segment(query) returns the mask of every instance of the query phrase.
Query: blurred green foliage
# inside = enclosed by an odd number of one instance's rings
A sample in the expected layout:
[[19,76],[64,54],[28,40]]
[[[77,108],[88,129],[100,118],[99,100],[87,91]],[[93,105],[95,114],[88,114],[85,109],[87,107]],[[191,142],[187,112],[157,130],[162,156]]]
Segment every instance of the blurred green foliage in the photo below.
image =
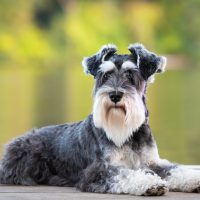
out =
[[93,81],[92,77],[85,77],[82,72],[81,61],[83,57],[92,54],[99,49],[102,44],[113,43],[117,45],[121,53],[127,52],[127,47],[129,43],[139,42],[145,44],[147,48],[160,54],[181,55],[189,60],[187,68],[178,70],[169,70],[164,75],[158,76],[156,82],[148,88],[148,103],[151,116],[150,122],[162,156],[176,162],[200,164],[200,125],[199,121],[200,115],[200,93],[199,89],[200,81],[200,15],[199,11],[200,5],[200,0],[149,0],[144,1],[128,0],[104,0],[100,1],[78,0],[17,0],[0,0],[0,86],[1,90],[0,107],[0,154],[3,149],[3,145],[12,138],[21,134],[32,127],[38,127],[50,124],[54,124],[80,120],[87,116],[92,110],[92,94]]

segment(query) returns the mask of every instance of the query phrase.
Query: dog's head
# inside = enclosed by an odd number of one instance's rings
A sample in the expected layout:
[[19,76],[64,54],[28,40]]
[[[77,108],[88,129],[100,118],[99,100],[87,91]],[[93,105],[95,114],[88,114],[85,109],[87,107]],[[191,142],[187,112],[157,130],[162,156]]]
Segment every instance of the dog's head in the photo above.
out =
[[146,109],[144,99],[146,87],[147,83],[151,82],[157,72],[158,73],[163,72],[166,64],[166,58],[155,54],[149,51],[141,44],[131,44],[128,48],[131,54],[117,54],[116,46],[112,45],[105,45],[93,56],[84,58],[82,63],[84,67],[84,71],[89,74],[93,75],[95,79],[94,94],[93,119],[96,127],[104,129],[108,138],[112,140],[117,146],[121,146],[132,134],[135,131],[144,123],[146,117],[145,115]]

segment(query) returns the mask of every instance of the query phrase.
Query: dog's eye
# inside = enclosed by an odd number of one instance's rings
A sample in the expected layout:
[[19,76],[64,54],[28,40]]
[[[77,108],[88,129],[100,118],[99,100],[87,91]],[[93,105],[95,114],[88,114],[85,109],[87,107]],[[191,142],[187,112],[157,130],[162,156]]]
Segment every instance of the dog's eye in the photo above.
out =
[[108,74],[104,74],[103,77],[104,81],[105,80],[110,76]]
[[110,77],[111,73],[112,72],[108,72],[103,75],[103,80],[104,82]]
[[127,70],[129,71],[126,71],[126,76],[129,80],[129,82],[130,80],[132,84],[135,84],[133,73],[131,70]]
[[133,75],[132,71],[128,70],[127,72],[126,70],[126,76],[128,79],[132,79],[133,77]]

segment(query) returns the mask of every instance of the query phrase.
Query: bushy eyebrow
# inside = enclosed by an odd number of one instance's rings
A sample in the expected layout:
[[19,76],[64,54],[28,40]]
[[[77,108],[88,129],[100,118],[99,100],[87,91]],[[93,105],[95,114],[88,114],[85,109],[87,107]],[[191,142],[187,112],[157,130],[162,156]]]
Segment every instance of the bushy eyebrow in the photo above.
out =
[[132,62],[128,60],[128,61],[123,62],[121,66],[122,69],[137,69],[138,68],[135,63]]
[[111,61],[105,61],[99,66],[99,70],[97,70],[105,73],[108,71],[114,70],[116,68],[115,64]]

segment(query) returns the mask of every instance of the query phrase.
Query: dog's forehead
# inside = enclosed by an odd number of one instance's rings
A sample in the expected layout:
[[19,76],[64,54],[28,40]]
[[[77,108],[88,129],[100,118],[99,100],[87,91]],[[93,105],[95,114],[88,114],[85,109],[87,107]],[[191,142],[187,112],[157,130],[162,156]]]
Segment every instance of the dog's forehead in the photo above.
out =
[[116,54],[112,56],[112,58],[111,56],[109,60],[115,64],[118,69],[120,69],[123,64],[123,63],[128,62],[126,61],[133,62],[134,64],[133,56],[125,54]]
[[114,54],[103,61],[103,62],[99,67],[99,71],[105,73],[113,70],[123,72],[126,70],[130,69],[139,70],[138,66],[136,65],[137,61],[135,59],[132,55],[124,54]]

